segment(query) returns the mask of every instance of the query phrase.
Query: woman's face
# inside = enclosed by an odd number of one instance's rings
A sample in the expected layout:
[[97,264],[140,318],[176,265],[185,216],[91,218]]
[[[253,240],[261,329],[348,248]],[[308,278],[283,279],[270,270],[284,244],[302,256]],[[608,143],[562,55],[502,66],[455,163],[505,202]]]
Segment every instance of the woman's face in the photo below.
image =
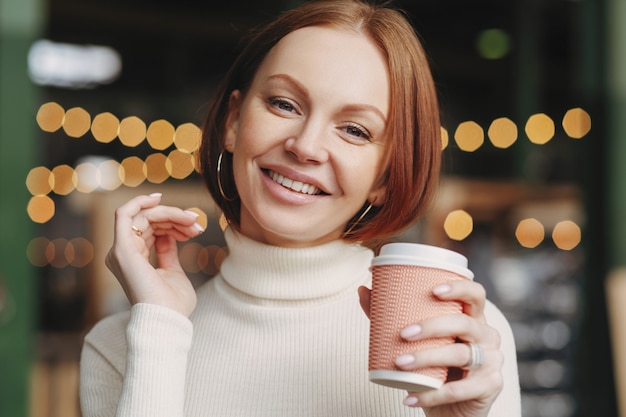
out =
[[287,247],[312,246],[340,238],[348,222],[367,201],[379,206],[385,199],[385,190],[379,179],[384,168],[385,130],[389,104],[389,79],[385,57],[366,35],[329,27],[307,27],[295,31],[284,37],[267,55],[256,73],[250,88],[244,96],[237,90],[232,95],[226,134],[226,148],[233,153],[233,171],[241,203],[240,227],[243,234],[260,242]]

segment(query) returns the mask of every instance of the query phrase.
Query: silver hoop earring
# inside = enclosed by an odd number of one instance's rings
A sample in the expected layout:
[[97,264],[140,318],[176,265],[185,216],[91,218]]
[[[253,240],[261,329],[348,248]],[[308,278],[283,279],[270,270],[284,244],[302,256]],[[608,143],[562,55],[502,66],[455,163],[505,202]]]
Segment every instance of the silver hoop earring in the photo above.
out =
[[344,233],[342,237],[344,238],[348,236],[359,222],[363,219],[372,208],[373,207],[373,203],[368,203],[368,206],[363,212],[357,219],[355,222],[353,222],[349,229]]
[[220,194],[225,200],[230,202],[236,200],[237,196],[236,196],[232,198],[227,197],[224,191],[221,180],[221,168],[223,155],[225,150],[222,150],[218,157],[217,164],[217,183]]

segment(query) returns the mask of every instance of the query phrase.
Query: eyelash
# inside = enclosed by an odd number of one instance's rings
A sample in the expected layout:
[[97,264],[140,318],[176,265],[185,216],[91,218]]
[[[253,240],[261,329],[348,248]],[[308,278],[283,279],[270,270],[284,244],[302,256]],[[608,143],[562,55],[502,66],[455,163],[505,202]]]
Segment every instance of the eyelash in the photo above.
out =
[[[296,107],[288,100],[284,98],[280,97],[271,97],[267,100],[270,105],[271,105],[282,111],[297,111]],[[288,110],[280,107],[283,105],[287,105],[291,108]]]
[[362,127],[359,125],[353,123],[349,123],[345,128],[346,132],[350,134],[348,130],[356,130],[358,133],[358,135],[351,135],[361,137],[369,141],[371,140],[371,137],[367,130]]
[[[267,99],[268,104],[276,108],[281,111],[294,112],[298,112],[296,106],[291,103],[288,99],[281,97],[271,97]],[[341,129],[351,136],[364,139],[371,142],[371,136],[367,130],[361,126],[355,123],[349,123]],[[289,109],[282,108],[283,104],[289,106]],[[356,131],[355,134],[350,132],[351,130]]]

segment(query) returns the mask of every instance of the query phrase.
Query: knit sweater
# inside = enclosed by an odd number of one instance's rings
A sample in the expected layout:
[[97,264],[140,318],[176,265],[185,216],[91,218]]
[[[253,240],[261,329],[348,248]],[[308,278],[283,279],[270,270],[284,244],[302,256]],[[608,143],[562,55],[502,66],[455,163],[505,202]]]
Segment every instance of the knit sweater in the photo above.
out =
[[[357,290],[360,285],[369,285],[371,278],[369,268],[373,253],[364,247],[339,241],[308,248],[281,248],[257,243],[227,228],[225,236],[229,251],[219,274],[197,290],[198,304],[190,319],[165,307],[147,304],[136,304],[128,311],[105,318],[87,334],[82,352],[80,394],[83,416],[154,417],[242,417],[424,416],[422,409],[402,405],[406,392],[368,382],[367,359],[369,323],[359,304]],[[504,373],[505,385],[489,416],[521,416],[519,390],[514,342],[508,323],[494,306],[488,302],[486,313],[488,321],[500,331],[505,358]]]

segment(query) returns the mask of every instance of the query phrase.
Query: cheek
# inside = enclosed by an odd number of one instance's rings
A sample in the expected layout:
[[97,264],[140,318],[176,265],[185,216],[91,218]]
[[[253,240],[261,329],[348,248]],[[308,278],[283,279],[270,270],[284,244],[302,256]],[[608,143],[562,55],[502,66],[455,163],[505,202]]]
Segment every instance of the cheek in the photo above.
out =
[[363,194],[368,193],[377,186],[379,175],[378,175],[381,159],[378,154],[368,154],[360,156],[353,153],[349,159],[340,169],[339,180],[344,187],[349,187],[354,193]]

